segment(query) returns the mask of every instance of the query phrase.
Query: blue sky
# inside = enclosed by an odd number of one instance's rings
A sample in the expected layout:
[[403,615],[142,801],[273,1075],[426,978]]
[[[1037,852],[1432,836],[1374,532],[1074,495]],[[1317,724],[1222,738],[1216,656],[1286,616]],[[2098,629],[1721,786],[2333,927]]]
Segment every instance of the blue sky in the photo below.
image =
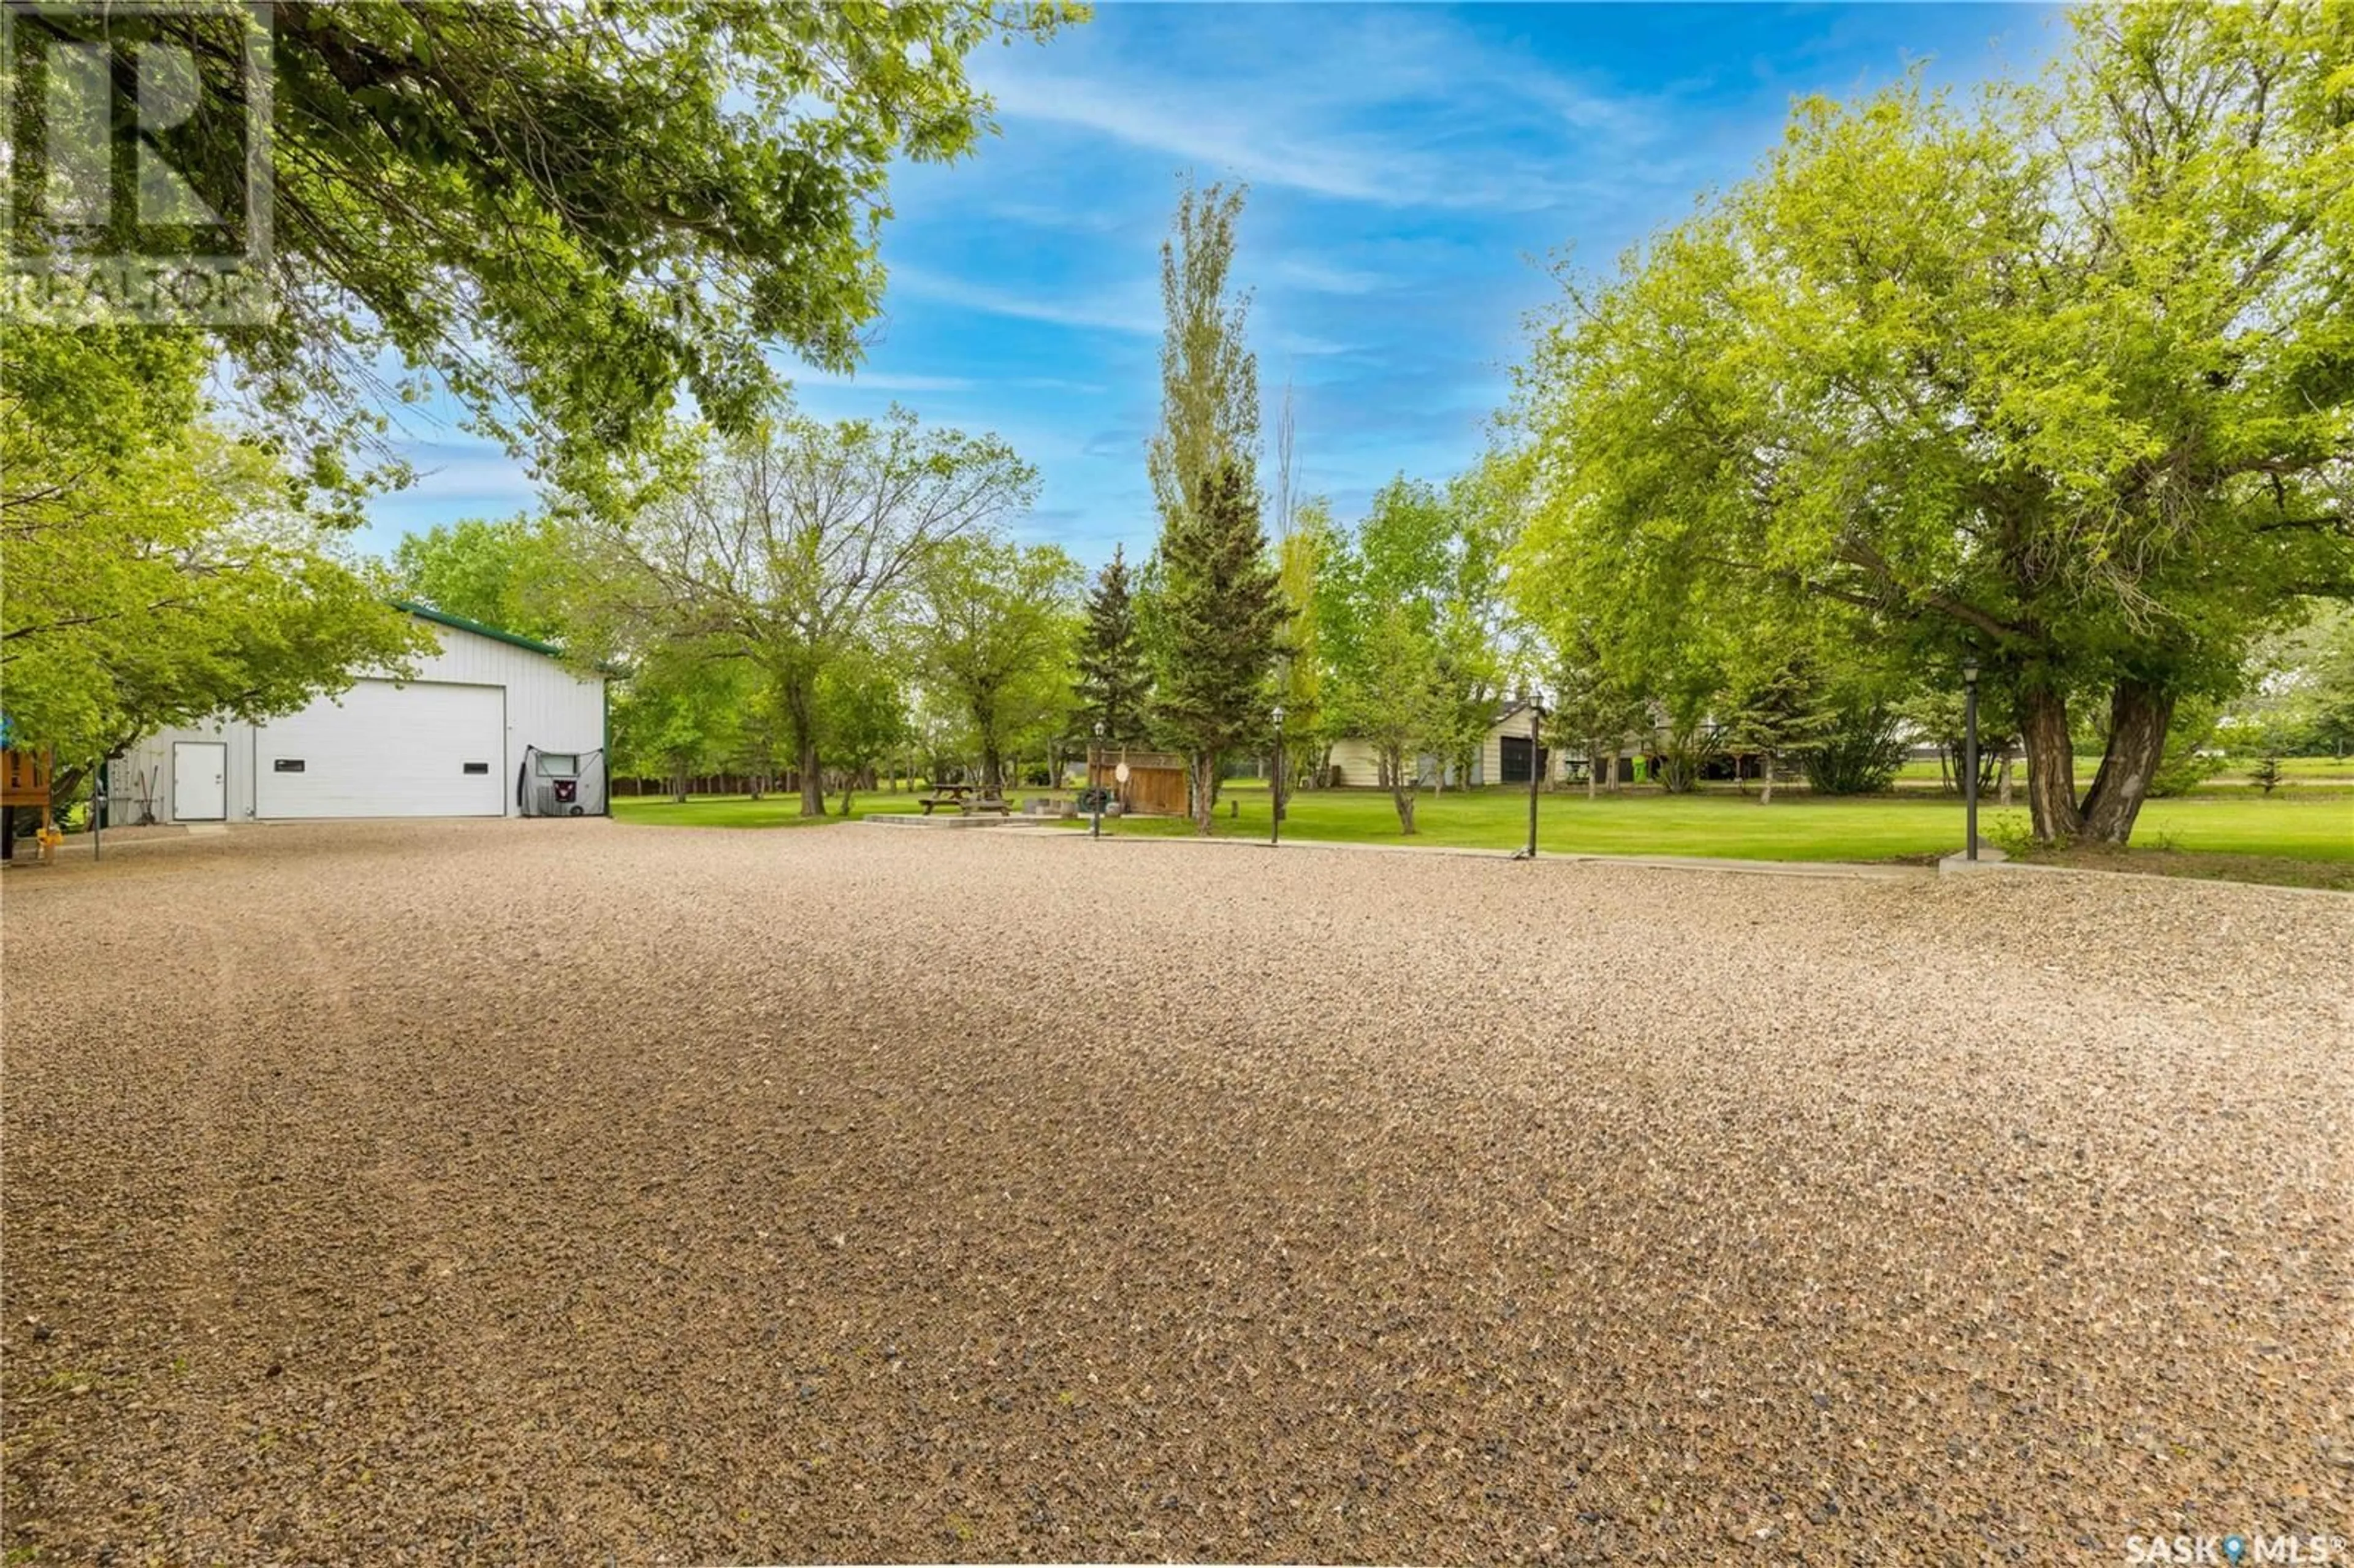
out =
[[[1250,184],[1235,273],[1256,293],[1251,317],[1269,429],[1286,377],[1295,382],[1299,483],[1350,518],[1395,472],[1441,479],[1476,457],[1524,340],[1527,313],[1557,297],[1549,258],[1595,269],[1753,167],[1776,142],[1792,99],[1817,92],[1846,97],[1888,82],[1916,62],[1945,85],[2034,70],[2064,39],[2055,13],[2029,5],[1240,5],[1111,4],[1044,47],[988,48],[971,64],[998,101],[1001,131],[962,163],[901,169],[882,249],[892,278],[867,362],[853,379],[793,371],[802,407],[830,418],[908,406],[929,421],[999,432],[1042,471],[1042,497],[1020,533],[1061,543],[1091,566],[1120,541],[1140,553],[1156,532],[1142,452],[1158,411],[1158,250],[1182,172]],[[387,551],[403,532],[526,506],[533,492],[517,464],[446,423],[412,425],[403,447],[425,477],[375,506],[367,546]]]

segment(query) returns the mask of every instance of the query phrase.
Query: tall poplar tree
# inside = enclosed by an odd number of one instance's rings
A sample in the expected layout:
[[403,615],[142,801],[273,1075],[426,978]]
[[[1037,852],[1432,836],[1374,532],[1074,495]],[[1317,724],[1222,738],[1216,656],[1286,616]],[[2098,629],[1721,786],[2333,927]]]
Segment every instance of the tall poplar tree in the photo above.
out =
[[1258,400],[1256,361],[1246,342],[1248,295],[1232,292],[1229,276],[1244,190],[1186,185],[1161,255],[1164,313],[1161,423],[1149,448],[1148,463],[1161,521],[1162,616],[1167,634],[1158,653],[1158,710],[1161,724],[1191,753],[1194,816],[1201,832],[1210,832],[1220,757],[1261,733],[1282,609],[1275,571],[1267,560],[1257,475]]

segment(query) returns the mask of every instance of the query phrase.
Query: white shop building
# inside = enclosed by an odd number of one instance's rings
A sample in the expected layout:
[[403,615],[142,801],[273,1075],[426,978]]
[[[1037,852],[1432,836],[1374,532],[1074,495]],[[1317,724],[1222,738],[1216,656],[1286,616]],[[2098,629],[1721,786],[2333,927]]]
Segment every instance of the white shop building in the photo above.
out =
[[415,675],[402,680],[366,675],[338,695],[321,697],[298,713],[258,723],[231,719],[162,730],[135,743],[108,764],[109,823],[228,821],[310,819],[573,814],[573,805],[601,814],[605,800],[606,695],[602,677],[567,666],[550,644],[402,601],[397,607],[428,625],[440,647],[415,659]]
[[[1417,784],[1426,786],[1438,782],[1442,772],[1447,770],[1447,787],[1529,784],[1533,767],[1542,765],[1546,779],[1557,783],[1568,779],[1568,758],[1552,747],[1538,747],[1531,736],[1531,714],[1525,702],[1505,705],[1490,723],[1472,760],[1469,779],[1458,780],[1435,756],[1419,756],[1413,766]],[[1372,787],[1381,782],[1378,751],[1370,741],[1344,736],[1332,744],[1327,763],[1343,787]]]

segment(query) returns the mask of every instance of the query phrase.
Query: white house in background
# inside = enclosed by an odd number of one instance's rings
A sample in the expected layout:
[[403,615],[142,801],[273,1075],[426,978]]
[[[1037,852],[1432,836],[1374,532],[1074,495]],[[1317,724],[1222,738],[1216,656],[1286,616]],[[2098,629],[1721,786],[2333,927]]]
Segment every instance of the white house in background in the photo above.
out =
[[593,800],[604,799],[601,754],[606,747],[606,695],[602,677],[568,668],[548,644],[404,600],[396,607],[429,626],[439,649],[417,657],[415,676],[401,682],[373,674],[290,715],[256,724],[232,719],[162,730],[135,743],[108,764],[109,823],[223,821],[329,818],[502,816],[519,814],[519,773],[530,747],[542,772],[579,757],[599,769]]
[[[1531,781],[1532,750],[1528,704],[1522,703],[1503,708],[1483,735],[1468,782],[1472,785],[1497,783],[1525,785]],[[1382,783],[1377,748],[1363,739],[1343,737],[1333,744],[1328,759],[1343,787],[1373,787]],[[1543,760],[1546,777],[1556,783],[1568,779],[1567,761],[1554,747],[1545,747]],[[1437,758],[1426,754],[1416,760],[1417,780],[1426,785],[1437,780],[1441,770]],[[1447,787],[1459,787],[1464,781],[1447,778]]]
[[1537,758],[1549,782],[1563,782],[1567,779],[1566,759],[1557,747],[1535,746],[1531,735],[1532,718],[1529,705],[1520,702],[1504,710],[1489,726],[1474,766],[1472,783],[1529,784],[1532,779],[1532,757]]

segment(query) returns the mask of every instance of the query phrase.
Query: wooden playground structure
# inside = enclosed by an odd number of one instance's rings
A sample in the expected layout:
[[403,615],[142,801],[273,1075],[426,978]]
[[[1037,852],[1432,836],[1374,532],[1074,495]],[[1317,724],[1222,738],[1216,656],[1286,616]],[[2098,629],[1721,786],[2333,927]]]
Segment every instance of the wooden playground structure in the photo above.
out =
[[56,827],[52,804],[54,752],[47,747],[38,750],[12,748],[0,753],[0,863],[13,862],[15,847],[15,813],[19,809],[38,806],[41,812],[41,826],[35,835],[40,861],[52,861],[62,835]]

